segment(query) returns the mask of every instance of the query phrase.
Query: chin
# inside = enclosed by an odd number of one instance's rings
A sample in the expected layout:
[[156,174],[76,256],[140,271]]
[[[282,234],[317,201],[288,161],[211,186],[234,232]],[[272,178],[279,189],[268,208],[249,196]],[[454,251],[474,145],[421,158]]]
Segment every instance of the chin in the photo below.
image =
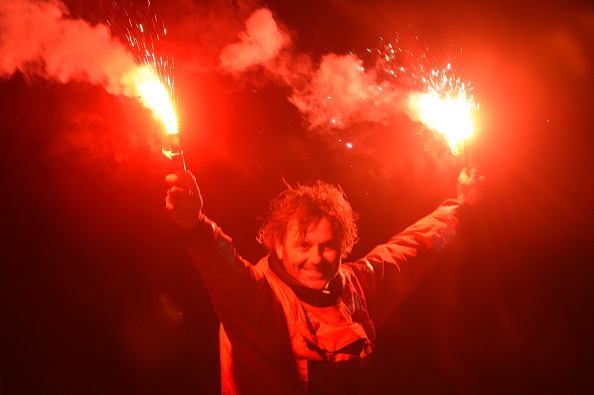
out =
[[328,280],[310,281],[312,280],[308,281],[301,282],[302,285],[308,288],[316,290],[323,290],[328,282]]

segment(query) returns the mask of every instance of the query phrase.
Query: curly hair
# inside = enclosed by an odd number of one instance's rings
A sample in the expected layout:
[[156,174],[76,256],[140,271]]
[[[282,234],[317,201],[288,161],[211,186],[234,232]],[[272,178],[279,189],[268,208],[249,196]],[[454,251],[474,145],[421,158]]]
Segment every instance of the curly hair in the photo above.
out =
[[271,202],[271,215],[265,220],[260,229],[257,238],[258,242],[265,246],[269,251],[273,251],[278,243],[283,243],[285,239],[288,225],[294,218],[297,222],[298,228],[301,235],[305,235],[309,226],[323,218],[327,219],[330,223],[332,231],[341,241],[341,251],[343,259],[351,252],[354,245],[358,240],[356,221],[358,217],[347,200],[344,192],[340,186],[335,186],[319,180],[310,186],[297,185],[295,189],[285,182],[287,189]]

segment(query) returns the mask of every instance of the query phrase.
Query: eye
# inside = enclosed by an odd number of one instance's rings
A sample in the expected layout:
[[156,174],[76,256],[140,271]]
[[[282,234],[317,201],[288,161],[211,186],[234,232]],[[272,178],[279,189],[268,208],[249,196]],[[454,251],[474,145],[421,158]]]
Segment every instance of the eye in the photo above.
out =
[[299,243],[299,248],[303,249],[301,250],[306,250],[310,248],[310,244],[308,242],[304,241],[303,241]]
[[334,242],[332,242],[323,245],[323,250],[328,252],[331,251],[336,251],[340,248],[339,247],[338,243]]

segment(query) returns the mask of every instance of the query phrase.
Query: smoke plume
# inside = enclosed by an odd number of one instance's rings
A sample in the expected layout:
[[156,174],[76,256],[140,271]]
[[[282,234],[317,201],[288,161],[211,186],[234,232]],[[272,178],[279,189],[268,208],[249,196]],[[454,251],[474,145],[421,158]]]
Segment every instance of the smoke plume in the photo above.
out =
[[281,31],[272,17],[271,11],[265,8],[261,8],[252,13],[246,22],[246,27],[245,31],[239,34],[240,42],[231,44],[224,47],[220,56],[222,68],[227,71],[232,72],[242,71],[256,64],[265,64],[276,57],[283,47],[289,43],[289,37]]
[[402,100],[403,93],[395,90],[387,81],[378,82],[373,71],[366,71],[361,60],[352,54],[339,56],[334,54],[330,54],[323,57],[319,67],[313,74],[305,89],[294,91],[290,100],[300,111],[306,115],[312,128],[328,125],[338,128],[343,128],[354,122],[362,122],[366,121],[380,123],[387,121],[396,113],[402,112],[403,107]]
[[10,75],[18,71],[64,82],[75,80],[82,80],[103,86],[110,93],[130,96],[135,94],[131,73],[138,67],[133,56],[122,43],[112,36],[108,27],[101,24],[93,26],[82,20],[70,18],[67,8],[57,0],[43,1],[22,0],[0,1],[0,54],[0,75]]
[[250,70],[255,65],[259,65],[269,72],[281,83],[290,86],[291,93],[288,99],[303,115],[312,129],[345,128],[356,122],[366,122],[383,123],[400,114],[407,113],[407,90],[397,86],[387,78],[381,78],[380,63],[365,68],[361,59],[351,53],[345,55],[327,54],[318,62],[303,54],[296,54],[284,29],[278,26],[269,10],[264,8],[256,11],[247,19],[245,31],[240,34],[241,41],[224,47],[220,56],[222,70],[236,74]]
[[[278,82],[291,88],[289,100],[303,115],[312,129],[329,127],[343,129],[356,122],[388,122],[392,117],[406,112],[406,90],[383,76],[378,64],[365,68],[362,60],[353,54],[341,55],[329,54],[316,61],[303,54],[296,53],[287,30],[276,22],[269,8],[258,8],[246,19],[244,31],[239,33],[239,40],[222,47],[220,54],[220,66],[223,71],[237,75],[259,66],[268,71]],[[0,3],[0,50],[3,56],[0,60],[0,75],[10,75],[18,71],[66,82],[73,80],[83,80],[103,86],[109,93],[136,96],[136,79],[140,74],[133,53],[116,38],[112,36],[108,27],[102,24],[92,25],[82,20],[71,18],[65,5],[57,0],[42,1],[16,0]]]
[[[217,43],[224,42],[215,50],[219,55],[219,70],[241,78],[246,72],[260,67],[279,84],[289,87],[288,101],[298,109],[311,128],[322,131],[345,129],[356,123],[367,122],[384,124],[401,115],[407,115],[414,120],[414,114],[410,109],[409,97],[412,91],[423,89],[428,80],[421,73],[429,74],[431,67],[411,63],[406,71],[398,59],[404,59],[404,55],[390,47],[391,52],[377,51],[376,58],[367,65],[353,53],[342,55],[330,53],[318,60],[297,51],[286,28],[276,22],[270,9],[258,8],[246,18],[244,30],[238,33],[236,42],[226,43],[231,33],[220,34]],[[140,79],[145,78],[148,71],[144,66],[139,66],[131,49],[111,34],[110,28],[102,24],[92,25],[85,21],[71,17],[65,5],[57,0],[40,1],[28,0],[16,0],[0,2],[0,52],[4,55],[0,60],[0,75],[10,75],[18,71],[64,82],[80,80],[103,86],[108,93],[138,97],[137,87]],[[202,21],[208,26],[216,26],[220,29],[230,28],[212,22],[210,17]],[[220,12],[222,22],[231,19],[228,14]],[[182,17],[201,19],[199,15],[188,13]],[[209,31],[208,37],[216,37],[216,31]],[[202,59],[191,59],[196,64]]]

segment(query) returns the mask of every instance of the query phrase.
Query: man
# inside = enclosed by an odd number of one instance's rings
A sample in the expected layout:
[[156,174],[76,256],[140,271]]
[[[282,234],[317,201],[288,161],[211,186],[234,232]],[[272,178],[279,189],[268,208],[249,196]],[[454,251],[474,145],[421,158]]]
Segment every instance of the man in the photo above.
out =
[[194,177],[188,172],[185,181],[172,173],[165,179],[170,187],[166,199],[166,207],[174,220],[185,229],[190,254],[201,273],[221,323],[220,338],[222,389],[224,394],[353,394],[361,382],[359,373],[368,355],[375,349],[375,331],[388,317],[406,294],[437,260],[441,251],[454,237],[462,220],[469,215],[479,199],[482,180],[475,168],[469,172],[463,170],[458,179],[458,198],[446,200],[433,212],[355,262],[342,263],[357,240],[356,217],[341,188],[319,181],[310,186],[289,187],[273,201],[271,215],[260,230],[258,239],[270,252],[255,266],[237,255],[230,238],[213,222],[202,213],[202,199]]

